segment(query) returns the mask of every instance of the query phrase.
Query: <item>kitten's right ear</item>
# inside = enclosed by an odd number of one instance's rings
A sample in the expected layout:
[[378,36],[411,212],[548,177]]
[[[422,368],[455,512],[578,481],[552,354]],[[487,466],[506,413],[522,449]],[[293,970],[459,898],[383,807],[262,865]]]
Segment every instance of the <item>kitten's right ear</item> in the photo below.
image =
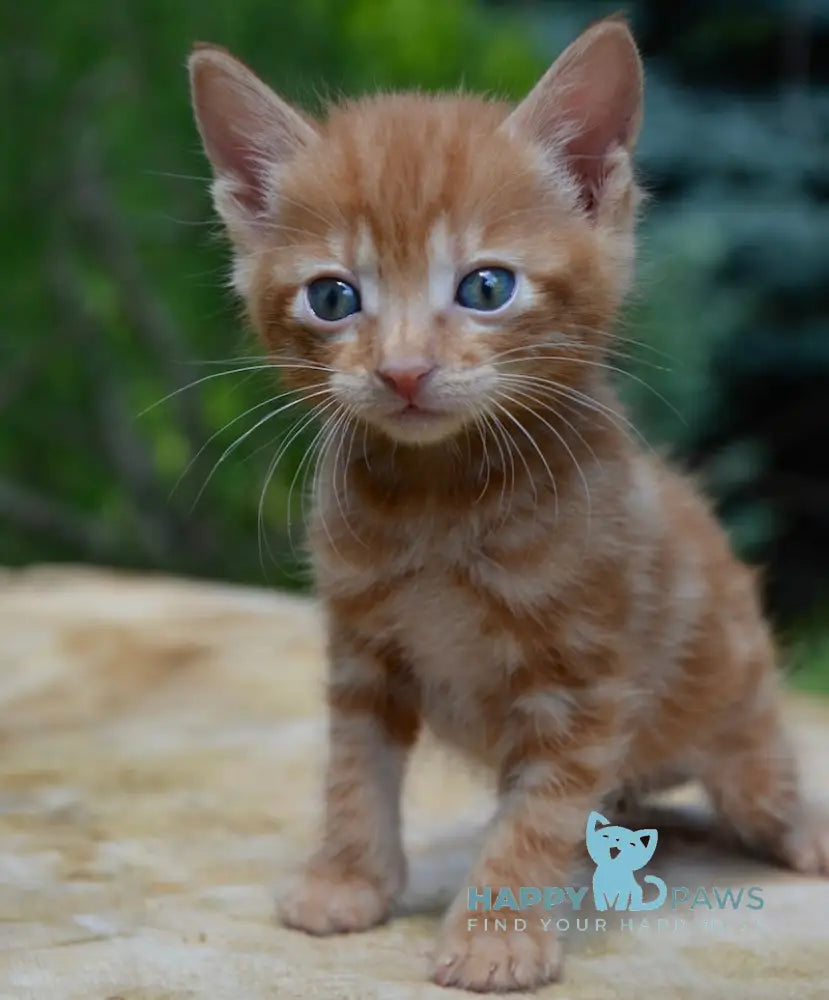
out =
[[223,49],[208,45],[197,45],[188,62],[193,110],[206,154],[211,163],[216,180],[213,190],[216,206],[235,238],[249,236],[269,205],[278,177],[278,168],[318,138],[318,133],[309,121],[279,97],[242,63]]

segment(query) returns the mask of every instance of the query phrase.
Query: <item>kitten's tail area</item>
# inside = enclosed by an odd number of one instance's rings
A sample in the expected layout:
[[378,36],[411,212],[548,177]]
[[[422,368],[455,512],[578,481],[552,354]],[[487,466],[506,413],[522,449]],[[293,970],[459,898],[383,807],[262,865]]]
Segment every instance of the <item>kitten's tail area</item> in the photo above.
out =
[[662,906],[666,900],[667,896],[667,886],[663,879],[657,876],[647,875],[643,877],[643,881],[658,886],[658,892],[657,898],[647,903],[643,902],[641,909],[646,910],[653,910]]

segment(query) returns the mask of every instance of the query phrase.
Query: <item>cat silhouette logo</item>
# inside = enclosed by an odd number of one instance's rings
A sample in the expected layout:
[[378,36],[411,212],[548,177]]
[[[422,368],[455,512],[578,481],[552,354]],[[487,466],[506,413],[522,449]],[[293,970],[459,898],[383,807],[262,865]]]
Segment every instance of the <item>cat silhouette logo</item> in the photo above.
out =
[[657,829],[646,829],[633,831],[622,826],[614,825],[597,811],[589,814],[586,829],[586,845],[590,856],[596,865],[593,881],[594,904],[597,910],[603,911],[608,909],[637,911],[658,909],[665,902],[667,895],[667,884],[657,876],[645,875],[642,880],[658,887],[657,897],[647,902],[643,899],[643,887],[637,882],[634,873],[645,866],[652,858],[657,844],[658,834]]

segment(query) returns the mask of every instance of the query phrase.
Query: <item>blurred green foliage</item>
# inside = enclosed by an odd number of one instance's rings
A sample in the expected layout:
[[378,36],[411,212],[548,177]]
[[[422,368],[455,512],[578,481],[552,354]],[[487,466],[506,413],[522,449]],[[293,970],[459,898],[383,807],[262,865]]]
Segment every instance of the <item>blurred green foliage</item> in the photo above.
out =
[[[216,430],[269,395],[270,373],[214,378],[212,374],[237,363],[205,368],[197,362],[241,356],[252,350],[225,284],[227,256],[206,195],[208,175],[189,109],[184,62],[194,40],[211,40],[241,55],[286,96],[313,108],[328,96],[383,87],[437,88],[464,85],[515,95],[528,88],[544,64],[520,22],[464,0],[363,0],[347,3],[244,0],[231,4],[141,2],[108,6],[51,0],[48,18],[37,4],[7,10],[1,68],[14,141],[2,163],[2,189],[7,196],[2,237],[5,335],[0,343],[0,557],[5,562],[81,558],[261,581],[256,512],[269,452],[228,460],[191,511],[192,500],[232,436],[220,435],[210,443],[170,497],[182,472]],[[287,487],[303,448],[299,439],[266,496],[275,560],[268,573],[276,582],[292,583],[299,562],[284,534]],[[143,410],[180,386],[205,377],[206,381],[139,416]]]
[[814,694],[829,695],[829,636],[825,621],[819,621],[812,630],[802,624],[795,639],[791,640],[785,652],[785,663],[790,669],[792,681],[802,690]]
[[[220,375],[257,351],[226,288],[227,252],[207,199],[208,175],[190,113],[183,62],[194,40],[216,41],[234,51],[288,98],[315,109],[328,97],[390,87],[469,88],[517,98],[586,22],[618,4],[560,2],[486,3],[473,0],[240,0],[224,4],[150,0],[106,6],[53,0],[4,10],[0,65],[9,140],[0,167],[4,206],[0,250],[4,283],[0,370],[0,562],[82,559],[262,582],[258,534],[258,504],[275,434],[288,432],[292,420],[258,431],[230,456],[224,450],[263,410],[220,429],[275,393],[268,371]],[[741,551],[768,564],[769,595],[780,615],[792,621],[826,607],[829,545],[829,293],[829,2],[814,3],[808,16],[796,3],[702,3],[677,7],[644,0],[629,7],[648,67],[647,113],[639,163],[652,200],[643,223],[639,283],[621,327],[622,389],[648,439],[669,448],[708,483]],[[273,560],[265,559],[268,579],[286,586],[302,583],[301,560],[286,530],[289,510],[296,525],[300,505],[287,494],[308,438],[297,437],[265,496],[264,513]],[[193,507],[214,462],[224,459]]]

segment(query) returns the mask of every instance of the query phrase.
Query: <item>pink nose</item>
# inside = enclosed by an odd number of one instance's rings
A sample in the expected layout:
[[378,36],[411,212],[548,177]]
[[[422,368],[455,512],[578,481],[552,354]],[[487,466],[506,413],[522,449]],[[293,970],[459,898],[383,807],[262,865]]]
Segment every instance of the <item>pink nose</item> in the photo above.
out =
[[434,370],[433,366],[424,361],[414,360],[387,364],[377,370],[377,374],[385,384],[408,403],[412,405],[418,392],[429,375]]

